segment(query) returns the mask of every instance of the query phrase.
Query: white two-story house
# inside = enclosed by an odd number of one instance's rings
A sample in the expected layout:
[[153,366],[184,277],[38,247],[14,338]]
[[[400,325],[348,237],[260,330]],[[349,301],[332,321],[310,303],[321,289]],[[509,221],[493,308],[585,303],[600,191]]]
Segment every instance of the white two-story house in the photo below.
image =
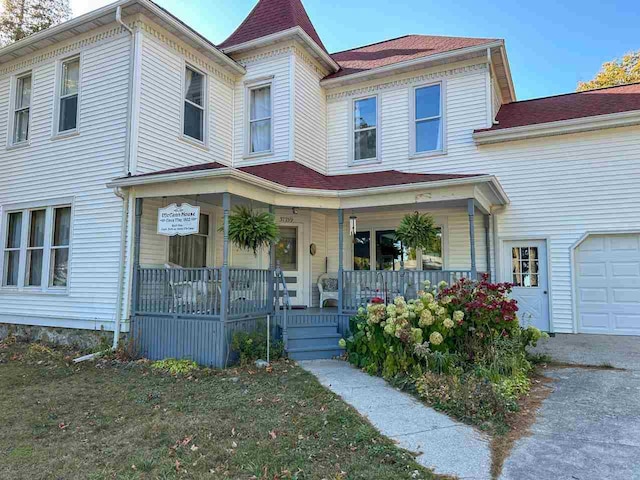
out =
[[[131,332],[148,356],[191,356],[205,363],[223,365],[233,331],[254,327],[256,320],[272,313],[294,358],[311,358],[335,353],[349,314],[375,297],[410,296],[423,280],[440,281],[489,274],[494,281],[513,282],[522,321],[551,332],[640,335],[640,84],[517,102],[504,40],[411,35],[332,54],[327,51],[299,0],[261,0],[225,42],[216,46],[150,0],[123,0],[31,36],[0,50],[0,241],[0,323],[74,329]],[[227,241],[228,218],[236,204],[275,213],[281,239],[270,251],[246,252]],[[403,216],[416,210],[433,216],[440,236],[431,251],[413,251],[398,242],[393,234]],[[190,214],[190,235],[172,235],[162,218]],[[291,306],[287,323],[273,309],[273,296],[282,297],[286,288]],[[283,273],[274,280],[273,269],[277,265]]]

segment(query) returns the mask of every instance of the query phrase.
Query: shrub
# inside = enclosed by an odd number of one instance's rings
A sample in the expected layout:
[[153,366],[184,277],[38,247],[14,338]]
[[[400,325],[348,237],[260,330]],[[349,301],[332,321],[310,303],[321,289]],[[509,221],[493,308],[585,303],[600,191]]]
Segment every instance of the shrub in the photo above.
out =
[[198,365],[193,361],[184,359],[180,360],[171,358],[163,360],[154,362],[151,366],[151,368],[157,370],[164,371],[176,376],[181,375],[188,375],[198,369]]
[[[264,324],[260,321],[257,326],[256,330],[249,332],[240,331],[235,333],[232,338],[231,346],[231,350],[239,355],[240,364],[244,366],[249,364],[259,359],[266,359],[266,342],[267,338]],[[282,341],[272,341],[270,347],[270,360],[280,359],[284,353],[284,347]]]

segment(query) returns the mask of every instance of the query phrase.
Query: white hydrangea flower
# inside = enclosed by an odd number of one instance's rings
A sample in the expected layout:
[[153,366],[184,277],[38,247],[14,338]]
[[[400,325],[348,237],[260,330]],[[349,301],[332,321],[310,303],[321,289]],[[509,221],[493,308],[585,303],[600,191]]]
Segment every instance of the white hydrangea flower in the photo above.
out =
[[443,280],[444,281],[439,282],[438,287],[439,289],[443,289],[449,286],[447,282]]
[[459,310],[453,313],[453,319],[455,322],[459,322],[463,320],[464,316],[464,312]]
[[426,309],[421,312],[419,323],[419,326],[424,327],[432,325],[434,323],[434,319],[432,314],[430,310]]
[[444,339],[443,339],[442,335],[438,332],[432,332],[429,338],[430,343],[434,345],[438,345],[442,343]]
[[444,319],[443,324],[447,329],[453,328],[454,324],[453,320],[452,319],[447,317],[447,318]]

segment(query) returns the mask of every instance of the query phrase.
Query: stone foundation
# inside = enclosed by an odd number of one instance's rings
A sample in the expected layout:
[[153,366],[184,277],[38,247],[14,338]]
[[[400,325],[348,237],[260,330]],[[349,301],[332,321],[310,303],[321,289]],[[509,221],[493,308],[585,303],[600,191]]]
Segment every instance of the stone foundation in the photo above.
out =
[[106,348],[111,346],[113,341],[113,332],[105,331],[97,331],[67,328],[33,326],[13,324],[0,323],[0,341],[11,335],[15,336],[19,342],[39,342],[43,343],[63,346],[67,346],[84,350],[95,350],[100,347]]

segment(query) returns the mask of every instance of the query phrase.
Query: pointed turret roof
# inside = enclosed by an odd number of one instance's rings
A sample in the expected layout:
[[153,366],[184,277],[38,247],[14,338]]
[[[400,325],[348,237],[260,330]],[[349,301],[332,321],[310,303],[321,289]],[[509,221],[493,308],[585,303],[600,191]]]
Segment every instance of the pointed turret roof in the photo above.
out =
[[305,9],[300,0],[260,0],[240,25],[225,41],[220,44],[219,48],[224,49],[296,27],[300,27],[324,52],[328,53],[309,18]]

